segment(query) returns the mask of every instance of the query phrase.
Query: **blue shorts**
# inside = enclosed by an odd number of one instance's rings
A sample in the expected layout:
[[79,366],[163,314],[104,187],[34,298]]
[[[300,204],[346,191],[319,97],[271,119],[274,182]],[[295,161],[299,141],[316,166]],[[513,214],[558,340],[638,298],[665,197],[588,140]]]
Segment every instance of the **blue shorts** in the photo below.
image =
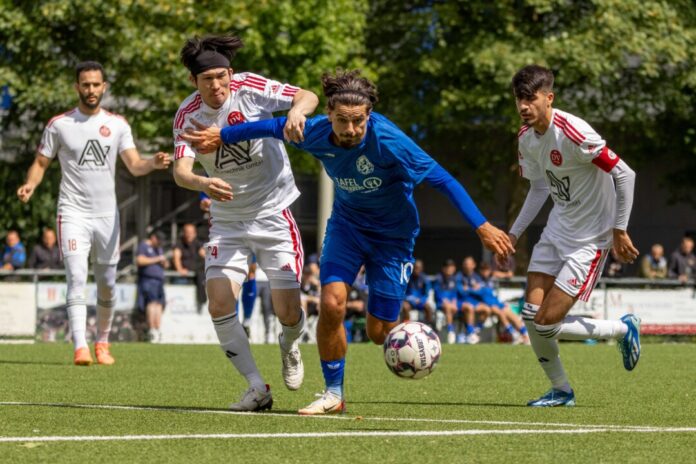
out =
[[481,300],[472,295],[461,295],[458,299],[460,309],[462,305],[467,303],[474,307],[474,308],[482,302]]
[[141,277],[138,281],[137,288],[137,302],[138,308],[141,312],[145,312],[148,304],[153,302],[160,303],[164,308],[165,304],[164,283],[161,279],[145,278]]
[[494,307],[501,309],[505,308],[505,304],[499,300],[499,299],[494,296],[484,295],[483,298],[483,303],[489,306]]
[[366,280],[369,290],[368,313],[380,319],[391,322],[398,319],[401,306],[413,268],[414,259],[412,253],[414,245],[414,239],[388,239],[370,236],[356,229],[344,221],[337,221],[332,217],[328,224],[320,261],[321,286],[334,282],[342,282],[352,285],[362,265],[366,268]]
[[405,301],[406,301],[410,304],[412,308],[417,310],[422,311],[425,309],[426,300],[413,295],[405,297]]

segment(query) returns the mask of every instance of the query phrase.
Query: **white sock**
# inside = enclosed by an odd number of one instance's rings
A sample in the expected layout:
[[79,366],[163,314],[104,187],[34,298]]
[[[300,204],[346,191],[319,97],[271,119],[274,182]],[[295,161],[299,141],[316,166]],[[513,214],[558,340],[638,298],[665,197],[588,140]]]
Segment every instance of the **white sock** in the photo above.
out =
[[253,358],[251,354],[249,342],[236,314],[232,314],[218,318],[213,318],[214,327],[222,350],[238,371],[247,379],[249,386],[258,389],[265,391],[265,383],[260,374]]
[[301,337],[304,331],[305,322],[305,318],[304,311],[300,308],[300,320],[293,326],[288,326],[281,324],[282,328],[282,334],[280,338],[279,342],[284,351],[288,351],[292,348],[293,344]]
[[557,338],[564,340],[608,339],[621,339],[626,335],[628,328],[626,324],[618,320],[601,320],[572,316],[567,316],[563,321]]
[[553,388],[569,392],[571,391],[567,377],[560,359],[558,343],[555,339],[543,337],[538,333],[534,318],[540,306],[525,302],[522,317],[527,328],[533,350],[541,366],[552,384]]
[[86,329],[87,309],[85,304],[71,304],[68,308],[68,313],[70,328],[72,335],[75,350],[80,348],[87,347],[86,334]]
[[97,304],[96,314],[97,334],[97,342],[104,343],[108,343],[112,325],[113,313],[114,313],[113,308],[115,301],[103,301],[99,300]]

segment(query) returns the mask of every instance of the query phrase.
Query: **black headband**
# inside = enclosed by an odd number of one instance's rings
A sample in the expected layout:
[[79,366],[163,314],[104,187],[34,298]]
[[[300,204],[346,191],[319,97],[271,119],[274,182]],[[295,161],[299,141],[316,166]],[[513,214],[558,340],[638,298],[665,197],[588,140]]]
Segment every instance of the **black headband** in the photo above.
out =
[[195,76],[207,70],[215,68],[230,68],[230,62],[228,58],[214,50],[204,50],[196,56],[190,70],[193,76]]
[[360,96],[365,98],[372,102],[372,97],[367,93],[360,90],[354,89],[339,89],[332,94],[331,97],[335,95],[339,95],[352,94]]

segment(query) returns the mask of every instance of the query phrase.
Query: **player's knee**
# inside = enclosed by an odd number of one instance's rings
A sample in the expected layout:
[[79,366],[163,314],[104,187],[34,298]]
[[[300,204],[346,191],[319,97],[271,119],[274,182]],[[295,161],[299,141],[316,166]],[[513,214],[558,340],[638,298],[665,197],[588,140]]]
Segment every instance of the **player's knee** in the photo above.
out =
[[322,295],[320,313],[320,319],[325,323],[341,324],[345,316],[346,308],[346,304],[345,300],[332,295]]
[[537,325],[551,325],[556,323],[558,321],[556,321],[545,312],[538,311],[534,317],[534,324]]

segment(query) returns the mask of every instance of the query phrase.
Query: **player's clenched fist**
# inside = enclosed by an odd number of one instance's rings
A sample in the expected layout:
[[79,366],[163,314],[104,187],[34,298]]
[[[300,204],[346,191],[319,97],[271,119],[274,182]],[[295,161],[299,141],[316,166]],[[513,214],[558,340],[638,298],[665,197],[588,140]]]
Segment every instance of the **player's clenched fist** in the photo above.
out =
[[168,153],[162,152],[158,152],[154,157],[154,169],[166,169],[171,163],[171,159]]
[[24,184],[17,190],[17,194],[20,201],[24,203],[28,202],[33,194],[36,186],[29,184]]
[[194,125],[196,129],[188,128],[181,134],[181,138],[190,143],[193,148],[195,148],[198,153],[209,153],[215,151],[222,143],[220,132],[221,132],[220,128],[214,125],[212,126],[206,126],[193,118],[189,121]]

